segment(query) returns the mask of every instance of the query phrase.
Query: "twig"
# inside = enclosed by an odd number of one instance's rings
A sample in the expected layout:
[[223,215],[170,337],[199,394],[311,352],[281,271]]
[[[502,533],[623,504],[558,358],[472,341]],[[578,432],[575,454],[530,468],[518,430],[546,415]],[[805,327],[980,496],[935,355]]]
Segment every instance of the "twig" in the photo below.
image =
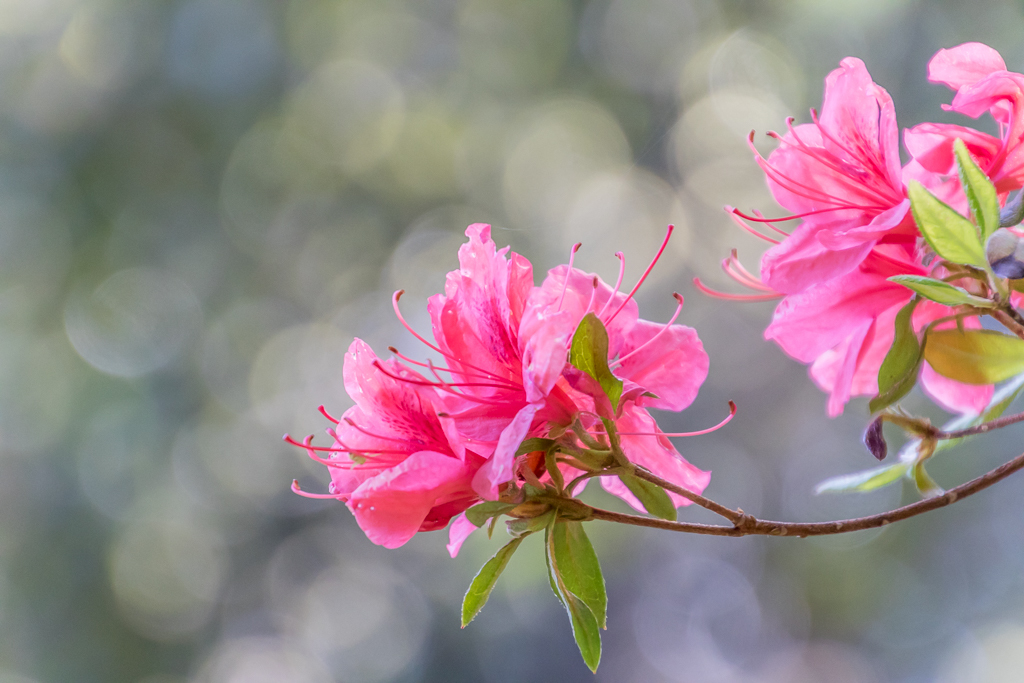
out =
[[[921,500],[888,512],[859,518],[817,523],[798,523],[761,520],[745,513],[728,510],[741,518],[730,527],[671,521],[620,513],[589,507],[592,518],[638,526],[709,535],[730,536],[764,535],[801,537],[831,535],[880,527],[944,507],[984,489],[1003,479],[1024,467],[1024,453],[1008,462],[972,480],[934,497]],[[698,496],[702,500],[711,503],[708,499]],[[664,487],[674,491],[676,487]],[[642,476],[639,469],[636,476]]]
[[1024,326],[1020,323],[1012,316],[1004,310],[996,309],[989,311],[991,315],[1019,338],[1024,339]]
[[961,438],[986,433],[992,430],[1004,427],[1020,422],[1024,421],[1024,413],[1020,413],[1013,415],[1007,416],[995,419],[985,423],[961,430],[951,431],[946,431],[936,430],[933,434],[934,438],[941,440],[948,440]]
[[727,519],[735,525],[741,524],[745,517],[742,511],[733,510],[718,503],[657,476],[644,468],[637,466],[634,472],[636,477],[650,482],[679,495],[696,504]]

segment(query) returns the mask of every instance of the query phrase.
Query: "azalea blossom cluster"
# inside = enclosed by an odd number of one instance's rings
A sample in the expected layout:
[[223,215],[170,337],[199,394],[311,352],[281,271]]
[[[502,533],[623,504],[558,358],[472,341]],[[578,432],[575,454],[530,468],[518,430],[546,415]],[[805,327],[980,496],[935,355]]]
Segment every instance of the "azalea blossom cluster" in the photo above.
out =
[[[970,204],[958,168],[954,147],[960,143],[997,191],[1000,204],[1024,184],[1024,75],[1008,71],[998,52],[977,42],[938,51],[928,66],[928,80],[950,87],[956,94],[944,109],[976,118],[988,113],[998,125],[998,137],[962,125],[923,123],[904,131],[903,142],[911,160],[901,166],[897,123],[892,98],[872,80],[862,60],[848,57],[827,77],[821,114],[812,111],[812,123],[793,125],[791,118],[785,135],[769,134],[781,143],[765,160],[750,143],[776,201],[793,215],[773,220],[728,209],[743,227],[775,245],[762,256],[760,280],[743,269],[733,254],[722,266],[740,283],[757,291],[754,295],[723,295],[735,299],[760,300],[782,297],[765,334],[793,358],[810,364],[810,376],[828,395],[828,414],[838,416],[851,396],[878,394],[879,369],[894,342],[896,315],[912,300],[915,292],[891,278],[895,276],[926,276],[957,284],[973,294],[989,294],[975,281],[957,278],[959,270],[937,256],[923,235],[911,209],[910,188],[917,183],[965,216]],[[980,414],[992,398],[992,384],[966,384],[939,373],[926,360],[920,369],[920,386],[940,405],[956,413]],[[961,308],[923,299],[912,310],[912,329],[919,334],[925,327],[979,329],[977,315],[950,320]],[[802,220],[791,234],[778,227],[777,221]],[[751,223],[764,226],[778,236],[753,228]]]
[[[665,325],[641,319],[633,296],[667,245],[671,226],[658,255],[630,293],[620,292],[625,260],[620,252],[619,278],[614,286],[569,264],[556,267],[536,287],[530,261],[506,248],[498,250],[490,235],[490,225],[473,224],[466,231],[467,241],[459,250],[460,269],[448,273],[444,292],[428,299],[433,342],[413,330],[401,315],[397,291],[392,302],[399,320],[441,360],[415,360],[392,348],[393,357],[382,361],[364,341],[355,339],[344,358],[344,384],[355,405],[341,416],[328,431],[334,442],[330,447],[314,446],[310,437],[301,444],[313,458],[331,469],[329,494],[300,494],[344,500],[370,541],[389,548],[401,546],[418,532],[445,528],[454,517],[448,548],[453,557],[476,525],[462,512],[481,501],[508,500],[526,482],[541,490],[552,479],[540,452],[518,452],[526,439],[560,439],[563,445],[585,449],[613,431],[629,461],[696,494],[707,486],[710,475],[687,462],[657,426],[647,408],[682,410],[693,401],[708,372],[708,357],[694,329],[675,323],[682,307],[682,296],[671,320]],[[568,363],[571,342],[587,315],[607,332],[607,364],[623,385],[613,405],[598,378]],[[602,486],[642,512],[645,508],[618,478],[602,478]],[[583,471],[561,462],[555,477],[578,482],[569,493],[574,496],[587,484]],[[690,502],[673,492],[676,507]]]
[[[344,358],[344,385],[355,404],[332,423],[329,447],[291,440],[332,473],[328,493],[296,493],[344,501],[370,541],[392,549],[421,532],[449,527],[449,552],[454,557],[471,532],[504,516],[512,539],[479,570],[463,600],[463,627],[482,609],[498,577],[525,536],[543,531],[550,587],[567,611],[584,663],[597,670],[608,603],[600,565],[582,525],[594,519],[711,535],[822,535],[877,527],[955,502],[1024,467],[1024,456],[945,493],[925,471],[925,464],[942,446],[1024,420],[1024,414],[1002,417],[1002,413],[1024,389],[1024,316],[1017,309],[1024,285],[1024,75],[1010,72],[996,51],[975,42],[936,53],[928,77],[957,93],[946,109],[975,118],[988,113],[998,125],[998,137],[959,125],[924,123],[903,132],[909,162],[901,164],[894,104],[857,58],[846,58],[826,79],[822,113],[812,112],[812,123],[788,126],[767,160],[750,144],[775,199],[793,215],[775,220],[729,208],[738,225],[773,244],[762,257],[760,278],[745,270],[734,252],[722,267],[755,294],[723,294],[695,281],[704,292],[734,300],[781,300],[764,335],[810,367],[810,376],[828,395],[827,413],[838,416],[852,396],[872,395],[865,445],[879,460],[887,456],[883,422],[893,423],[911,436],[896,463],[822,482],[819,491],[868,491],[909,477],[929,500],[860,519],[821,523],[769,522],[703,497],[711,475],[684,460],[667,437],[707,433],[662,433],[648,409],[682,410],[691,404],[707,375],[709,359],[694,329],[676,323],[684,300],[664,325],[641,319],[634,295],[665,250],[673,228],[633,289],[623,294],[624,255],[614,286],[573,266],[577,243],[566,265],[555,266],[537,286],[529,260],[492,242],[489,225],[471,224],[459,253],[459,269],[448,273],[444,292],[428,299],[432,341],[414,330],[402,316],[396,291],[392,305],[403,326],[430,351],[421,361],[393,349],[386,360],[357,338]],[[938,404],[962,416],[941,430],[894,405],[918,383]],[[592,477],[647,517],[594,508],[576,498]],[[677,508],[694,502],[725,519],[728,526],[676,521]],[[982,327],[981,316],[991,316],[1012,334]],[[777,224],[799,219],[791,234]]]

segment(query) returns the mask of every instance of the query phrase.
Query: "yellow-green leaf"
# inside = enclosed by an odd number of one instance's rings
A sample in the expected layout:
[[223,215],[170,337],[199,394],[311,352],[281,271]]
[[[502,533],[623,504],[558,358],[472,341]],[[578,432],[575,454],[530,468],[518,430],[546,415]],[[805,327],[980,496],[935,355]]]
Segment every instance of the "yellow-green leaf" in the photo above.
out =
[[672,521],[677,520],[677,510],[671,499],[662,487],[625,472],[621,472],[619,478],[640,502],[648,513],[655,517]]
[[597,380],[611,403],[612,411],[616,410],[623,390],[623,382],[612,374],[608,364],[609,341],[606,329],[598,317],[593,313],[588,313],[581,321],[574,334],[571,344],[569,356],[569,363]]
[[912,316],[919,298],[915,297],[902,308],[896,316],[894,341],[880,367],[878,376],[879,394],[869,402],[869,410],[874,413],[896,402],[908,393],[916,383],[921,359],[921,348],[912,326]]
[[989,267],[977,229],[969,220],[933,195],[917,181],[911,181],[908,190],[913,216],[923,236],[934,251],[941,257],[953,263],[970,265],[985,269]]
[[994,302],[971,294],[964,289],[943,281],[922,276],[910,275],[898,275],[887,278],[891,281],[902,285],[919,294],[924,298],[947,306],[968,305],[980,308],[994,308]]
[[522,541],[523,537],[514,539],[500,549],[491,559],[487,561],[473,580],[464,598],[461,617],[463,628],[470,623],[484,606],[498,578],[508,563],[511,557]]
[[982,242],[1000,226],[1000,209],[998,197],[995,187],[990,180],[974,161],[962,140],[957,138],[954,143],[954,147],[961,184],[966,195],[971,213],[980,231]]
[[1024,340],[989,330],[964,330],[951,329],[929,331],[925,344],[924,357],[936,372],[946,377],[969,384],[986,385],[1002,381],[1024,372]]

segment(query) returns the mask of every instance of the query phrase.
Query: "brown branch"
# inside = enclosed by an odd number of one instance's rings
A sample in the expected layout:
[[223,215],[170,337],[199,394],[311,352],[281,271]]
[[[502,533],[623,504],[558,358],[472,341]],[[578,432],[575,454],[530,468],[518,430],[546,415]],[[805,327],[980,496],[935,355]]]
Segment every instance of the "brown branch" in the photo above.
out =
[[1017,336],[1024,340],[1024,326],[1020,323],[1012,316],[1004,310],[994,309],[988,312],[998,321]]
[[735,525],[739,525],[746,517],[742,511],[733,510],[729,508],[659,477],[642,467],[636,466],[634,473],[636,477],[647,481],[679,495],[696,504],[727,519]]
[[[831,535],[880,527],[950,505],[990,486],[1024,467],[1024,453],[992,470],[941,495],[921,500],[891,511],[864,517],[836,521],[812,523],[798,523],[761,520],[740,511],[728,511],[741,517],[732,527],[670,521],[614,512],[590,507],[591,518],[639,526],[689,533],[724,536],[768,535],[801,537]],[[678,487],[674,486],[664,488],[675,491]]]
[[998,418],[979,425],[961,430],[946,432],[947,431],[936,430],[932,435],[939,440],[946,440],[957,439],[984,433],[1020,422],[1024,421],[1024,413],[1019,413],[1014,415]]

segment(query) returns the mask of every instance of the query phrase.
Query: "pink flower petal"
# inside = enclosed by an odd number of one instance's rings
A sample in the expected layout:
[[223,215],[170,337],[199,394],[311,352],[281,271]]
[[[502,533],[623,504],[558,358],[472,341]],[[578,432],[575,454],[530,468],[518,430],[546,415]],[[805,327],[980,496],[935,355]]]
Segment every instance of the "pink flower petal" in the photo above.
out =
[[458,554],[464,542],[478,527],[468,520],[464,512],[458,516],[453,520],[449,529],[449,543],[445,546],[451,557],[455,558]]
[[[621,352],[625,359],[615,372],[641,386],[659,398],[640,396],[637,400],[637,405],[677,411],[683,410],[692,403],[708,373],[709,359],[695,330],[686,326],[674,324],[667,329],[663,325],[639,319],[626,336]],[[635,354],[630,352],[639,348]]]
[[986,45],[975,42],[971,42],[947,49],[940,49],[928,63],[928,81],[944,84],[955,90],[983,79],[994,72],[1007,70],[1005,63],[997,51]]

